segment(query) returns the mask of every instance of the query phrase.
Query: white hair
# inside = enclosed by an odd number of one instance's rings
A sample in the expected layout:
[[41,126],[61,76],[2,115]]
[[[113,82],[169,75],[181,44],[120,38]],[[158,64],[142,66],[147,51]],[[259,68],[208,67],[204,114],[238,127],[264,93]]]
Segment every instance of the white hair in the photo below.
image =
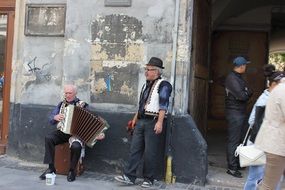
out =
[[159,67],[154,67],[157,69],[160,76],[163,74],[163,69]]
[[76,95],[77,93],[77,87],[73,84],[66,84],[65,83],[64,88],[69,87],[71,87],[75,93]]

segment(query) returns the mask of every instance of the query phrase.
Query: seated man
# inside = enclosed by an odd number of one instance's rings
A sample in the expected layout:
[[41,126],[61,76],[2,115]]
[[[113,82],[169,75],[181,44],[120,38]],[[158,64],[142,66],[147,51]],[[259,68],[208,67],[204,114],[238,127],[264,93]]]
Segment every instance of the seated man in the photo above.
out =
[[[64,101],[61,101],[52,112],[49,118],[50,124],[57,126],[57,130],[49,134],[45,138],[45,150],[44,163],[49,165],[48,169],[39,176],[40,179],[44,180],[46,179],[45,175],[48,173],[56,173],[56,170],[54,164],[55,150],[55,146],[59,144],[63,144],[69,141],[71,153],[70,158],[70,167],[69,172],[67,176],[67,181],[71,182],[75,180],[76,174],[76,167],[79,160],[81,156],[81,152],[84,151],[84,145],[82,141],[75,137],[69,134],[67,134],[58,129],[60,128],[64,117],[63,108],[70,104],[77,106],[84,107],[82,108],[87,108],[88,104],[80,100],[76,97],[77,91],[76,86],[72,85],[64,85],[64,95],[65,97]],[[105,134],[101,133],[95,140],[101,140],[105,138]]]

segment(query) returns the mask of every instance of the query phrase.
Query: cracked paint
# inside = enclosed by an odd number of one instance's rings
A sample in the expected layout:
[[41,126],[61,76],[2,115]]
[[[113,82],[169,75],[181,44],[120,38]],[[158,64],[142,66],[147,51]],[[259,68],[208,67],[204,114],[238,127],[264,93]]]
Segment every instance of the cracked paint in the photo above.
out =
[[126,15],[107,15],[103,17],[98,16],[91,24],[91,41],[96,45],[101,44],[100,51],[108,55],[108,59],[122,60],[126,59],[127,45],[134,43],[142,44],[142,22],[134,17],[130,17]]
[[138,62],[142,60],[143,60],[144,54],[144,48],[142,44],[129,44],[127,47],[125,58],[126,60],[130,60],[133,61]]
[[125,15],[119,15],[111,14],[113,15],[99,16],[98,14],[91,24],[91,71],[89,79],[91,86],[91,102],[136,104],[136,97],[135,92],[137,92],[140,65],[143,61],[145,57],[144,42],[142,39],[142,22],[136,18]]
[[97,61],[98,60],[106,60],[108,57],[107,52],[102,49],[102,45],[100,44],[95,44],[91,45],[91,61],[93,60]]
[[121,90],[120,93],[128,96],[132,96],[134,92],[134,91],[131,87],[127,86],[126,82],[124,80],[124,84],[121,86]]
[[107,87],[105,81],[105,79],[103,78],[101,78],[95,82],[95,94],[99,94],[105,92],[106,92]]

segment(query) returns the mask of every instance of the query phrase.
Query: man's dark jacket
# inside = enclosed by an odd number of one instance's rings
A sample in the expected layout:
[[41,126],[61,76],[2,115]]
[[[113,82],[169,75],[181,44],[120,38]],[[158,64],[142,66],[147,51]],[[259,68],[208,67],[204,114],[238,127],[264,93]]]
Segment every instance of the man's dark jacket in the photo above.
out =
[[234,71],[233,71],[226,77],[225,84],[225,88],[226,92],[225,99],[225,105],[226,109],[231,109],[243,111],[246,111],[247,102],[252,95],[252,93],[247,86],[245,81],[242,77],[241,74]]

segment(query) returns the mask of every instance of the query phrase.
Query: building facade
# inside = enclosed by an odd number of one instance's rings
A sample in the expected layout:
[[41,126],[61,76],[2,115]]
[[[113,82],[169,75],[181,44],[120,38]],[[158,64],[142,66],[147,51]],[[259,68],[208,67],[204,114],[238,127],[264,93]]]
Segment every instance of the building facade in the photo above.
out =
[[[7,154],[29,161],[42,162],[44,150],[44,136],[55,129],[48,124],[47,118],[53,108],[62,98],[64,84],[72,82],[78,87],[78,97],[89,103],[91,110],[105,118],[112,127],[107,131],[105,140],[96,144],[92,149],[87,149],[85,164],[88,170],[109,173],[120,173],[128,154],[130,138],[127,134],[125,127],[137,109],[139,93],[145,80],[144,73],[144,66],[152,56],[160,57],[164,62],[165,69],[162,77],[170,81],[174,87],[171,99],[170,108],[173,122],[167,122],[172,125],[173,173],[177,176],[177,180],[204,185],[207,171],[207,164],[206,143],[188,112],[188,106],[190,79],[190,61],[192,14],[193,0],[164,0],[152,1],[132,0],[128,1],[76,0],[16,0],[15,5],[15,13],[13,47],[10,89],[9,135],[7,141]],[[163,180],[165,169],[165,142],[161,142],[161,151],[156,158],[162,161],[158,171],[158,178]]]
[[265,80],[263,75],[262,66],[267,63],[269,52],[284,52],[285,7],[280,0],[262,0],[258,1],[236,0],[160,0],[153,1],[129,0],[3,0],[0,3],[0,67],[1,77],[5,79],[1,88],[2,118],[0,128],[0,152],[26,160],[41,163],[43,159],[44,147],[44,136],[54,130],[48,123],[47,118],[50,112],[62,98],[63,86],[67,83],[72,83],[78,86],[78,97],[89,103],[91,111],[105,118],[111,126],[104,141],[98,143],[91,149],[87,149],[85,163],[87,170],[108,173],[120,173],[127,157],[131,138],[127,134],[125,127],[136,111],[141,88],[145,80],[143,67],[152,56],[160,57],[164,62],[165,67],[163,77],[170,81],[173,87],[169,111],[172,117],[168,121],[168,130],[164,134],[167,140],[161,143],[161,151],[157,157],[161,164],[158,171],[158,179],[163,179],[165,174],[165,150],[171,147],[173,159],[172,170],[178,181],[202,185],[205,184],[208,167],[208,161],[213,164],[212,157],[212,147],[219,144],[206,138],[214,131],[219,131],[212,138],[216,140],[225,139],[226,135],[220,138],[219,133],[226,130],[224,114],[224,95],[223,80],[232,67],[232,59],[236,56],[244,56],[251,61],[245,77],[254,93],[247,112],[265,87]]

